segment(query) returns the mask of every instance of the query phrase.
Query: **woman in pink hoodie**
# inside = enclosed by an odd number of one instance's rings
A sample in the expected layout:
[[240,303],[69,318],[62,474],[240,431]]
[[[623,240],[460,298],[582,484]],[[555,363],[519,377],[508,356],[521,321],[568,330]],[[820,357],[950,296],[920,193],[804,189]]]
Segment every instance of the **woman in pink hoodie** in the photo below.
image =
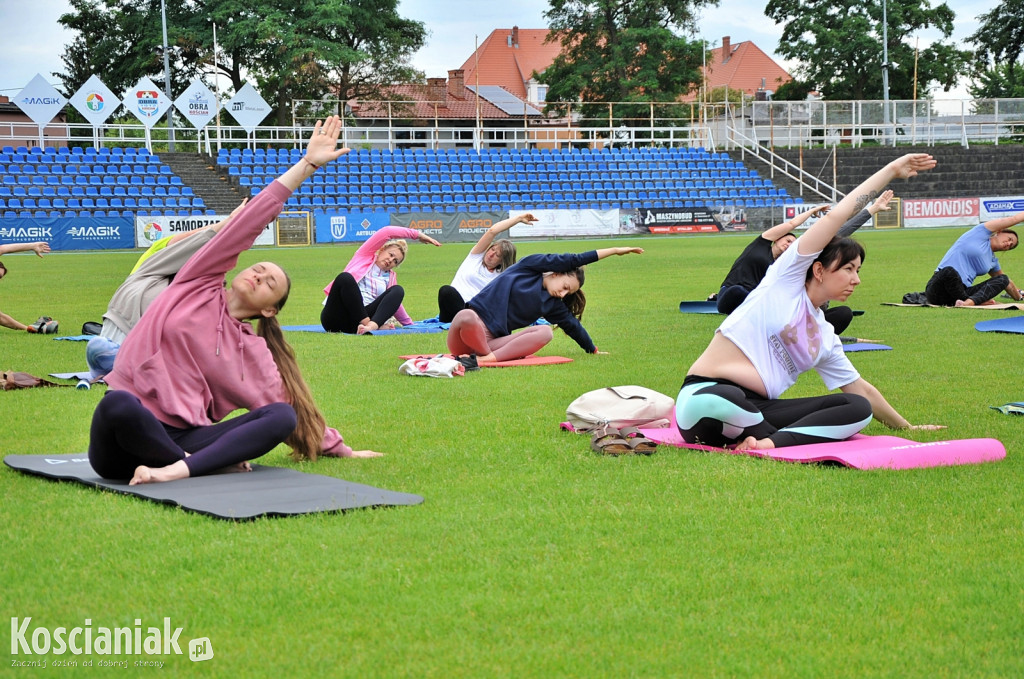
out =
[[405,290],[396,284],[397,278],[394,269],[404,261],[408,247],[405,238],[440,247],[438,241],[415,229],[393,226],[388,226],[379,230],[360,246],[343,271],[323,290],[326,296],[320,322],[326,331],[353,334],[362,334],[376,330],[393,317],[404,326],[414,323],[402,306]]
[[[336,148],[341,125],[337,116],[316,124],[304,157],[254,198],[218,234],[186,263],[166,290],[152,304],[123,342],[112,372],[105,378],[111,388],[96,408],[91,429],[89,459],[97,474],[106,478],[130,478],[132,484],[175,480],[228,468],[247,471],[249,462],[287,441],[295,457],[315,460],[318,454],[345,457],[372,457],[380,453],[352,450],[335,429],[328,427],[299,371],[293,352],[284,339],[276,317],[287,298],[291,281],[281,268],[272,262],[258,262],[239,273],[225,290],[225,274],[236,266],[238,257],[279,213],[290,194],[319,167],[349,150]],[[240,408],[249,412],[222,422],[227,415]],[[256,331],[245,321],[260,320]]]

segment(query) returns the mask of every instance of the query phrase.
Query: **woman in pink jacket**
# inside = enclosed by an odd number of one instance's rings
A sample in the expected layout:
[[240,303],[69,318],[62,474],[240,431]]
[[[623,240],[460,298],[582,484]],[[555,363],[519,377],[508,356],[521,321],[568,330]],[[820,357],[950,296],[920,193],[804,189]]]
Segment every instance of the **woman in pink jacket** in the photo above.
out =
[[343,271],[324,290],[326,297],[321,315],[321,324],[326,331],[353,334],[362,334],[376,330],[393,317],[404,326],[414,323],[402,306],[405,290],[396,284],[397,278],[394,269],[403,262],[408,248],[405,237],[440,247],[438,241],[415,229],[393,226],[388,226],[379,230],[360,246]]
[[[123,342],[112,372],[105,378],[111,388],[95,409],[90,435],[89,459],[96,472],[105,478],[131,478],[131,484],[165,481],[207,474],[222,469],[248,470],[248,461],[262,456],[283,441],[289,443],[295,457],[315,460],[319,454],[344,457],[372,457],[380,454],[372,451],[353,451],[334,428],[327,427],[275,318],[287,299],[291,281],[281,268],[272,262],[258,262],[239,273],[225,290],[225,274],[235,267],[239,256],[277,215],[290,194],[319,167],[348,151],[336,148],[341,124],[336,116],[316,125],[304,157],[252,200],[218,234],[186,263],[169,286],[152,304]],[[238,409],[249,411],[241,416],[221,421]],[[259,320],[256,332],[246,321]]]

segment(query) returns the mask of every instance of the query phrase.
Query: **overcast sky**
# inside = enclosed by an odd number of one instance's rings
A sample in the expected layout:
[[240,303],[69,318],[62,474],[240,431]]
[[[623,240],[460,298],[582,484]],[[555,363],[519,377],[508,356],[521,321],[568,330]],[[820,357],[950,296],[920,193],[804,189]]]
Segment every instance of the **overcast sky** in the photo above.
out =
[[[474,52],[475,40],[481,41],[494,29],[516,26],[523,28],[543,28],[547,25],[543,14],[549,6],[548,0],[517,0],[493,2],[484,0],[400,0],[399,11],[404,16],[424,22],[429,34],[426,46],[414,56],[414,65],[429,77],[446,76],[448,69],[459,67]],[[0,57],[0,93],[13,98],[38,72],[55,85],[59,82],[50,73],[64,69],[60,57],[71,37],[56,21],[69,9],[66,0],[0,0],[0,25],[4,30],[4,48]],[[722,0],[720,7],[705,10],[700,22],[698,35],[714,46],[720,45],[722,37],[728,35],[733,43],[751,40],[786,67],[792,66],[775,57],[781,28],[762,14],[767,0]],[[961,41],[977,29],[977,16],[996,6],[998,0],[946,0],[957,15],[954,38]],[[921,47],[940,36],[933,32],[920,34]]]

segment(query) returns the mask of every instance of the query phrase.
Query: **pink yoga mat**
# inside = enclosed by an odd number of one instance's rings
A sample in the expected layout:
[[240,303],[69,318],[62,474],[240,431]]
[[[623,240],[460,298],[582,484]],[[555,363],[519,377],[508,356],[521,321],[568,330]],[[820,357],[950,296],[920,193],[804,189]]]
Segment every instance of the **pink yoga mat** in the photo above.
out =
[[[481,363],[480,368],[526,366],[549,365],[568,363],[573,361],[573,359],[560,356],[540,356],[532,355],[524,358],[506,361]],[[424,357],[430,357],[437,354],[429,354],[427,355],[404,355],[399,357],[405,360]]]
[[894,436],[873,436],[857,435],[845,441],[795,446],[769,450],[736,451],[731,449],[716,448],[685,443],[677,428],[673,426],[668,428],[640,429],[646,437],[660,444],[706,451],[748,455],[788,462],[813,463],[830,461],[859,469],[903,469],[972,464],[1002,460],[1006,454],[1004,446],[998,440],[989,438],[926,442],[918,442]]

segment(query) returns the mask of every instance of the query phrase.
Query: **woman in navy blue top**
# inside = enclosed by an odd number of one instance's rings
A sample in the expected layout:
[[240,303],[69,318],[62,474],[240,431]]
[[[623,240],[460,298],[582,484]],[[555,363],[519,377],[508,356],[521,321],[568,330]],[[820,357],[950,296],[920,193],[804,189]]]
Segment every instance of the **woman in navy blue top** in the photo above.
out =
[[[639,254],[644,250],[636,247],[614,247],[579,253],[529,255],[507,269],[472,298],[465,309],[459,312],[452,321],[447,340],[448,350],[455,355],[475,354],[479,363],[513,360],[531,355],[552,340],[552,326],[532,326],[540,318],[560,327],[588,353],[598,352],[580,321],[587,301],[580,289],[585,281],[583,266],[612,255]],[[514,334],[519,328],[527,328]]]

